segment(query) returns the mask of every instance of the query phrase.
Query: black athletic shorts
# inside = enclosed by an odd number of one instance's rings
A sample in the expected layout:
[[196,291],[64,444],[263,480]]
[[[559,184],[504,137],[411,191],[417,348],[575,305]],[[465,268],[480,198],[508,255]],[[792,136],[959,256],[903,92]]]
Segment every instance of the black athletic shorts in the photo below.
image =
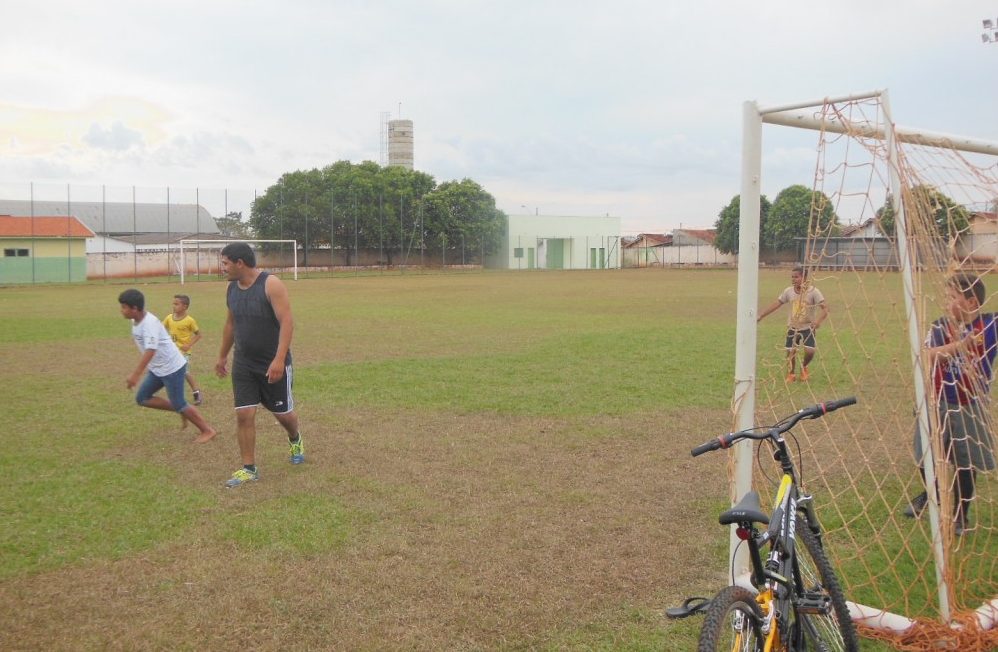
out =
[[785,347],[789,349],[802,345],[807,348],[815,348],[815,335],[812,329],[809,328],[805,329],[788,329],[786,339]]
[[239,409],[261,405],[271,412],[277,414],[289,413],[294,410],[294,405],[292,393],[293,379],[292,367],[288,364],[285,368],[285,375],[275,383],[269,383],[266,374],[251,370],[245,367],[234,366],[232,373],[232,382],[235,408]]

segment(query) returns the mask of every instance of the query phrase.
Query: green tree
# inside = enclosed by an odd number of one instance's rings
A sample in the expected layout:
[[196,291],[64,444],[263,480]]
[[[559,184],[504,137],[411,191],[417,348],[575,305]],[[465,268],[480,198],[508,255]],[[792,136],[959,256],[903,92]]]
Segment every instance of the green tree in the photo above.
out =
[[462,242],[472,251],[490,253],[497,246],[501,232],[500,212],[496,211],[494,198],[473,181],[449,182],[438,187],[433,177],[424,173],[395,166],[384,168],[370,161],[355,164],[341,160],[324,168],[287,173],[254,202],[249,223],[260,238],[295,239],[307,249],[327,245],[345,255],[346,263],[351,264],[355,252],[364,249],[383,252],[387,263],[402,260],[424,245],[436,247],[441,243],[457,244]]
[[399,261],[409,260],[414,253],[420,251],[425,243],[421,233],[424,218],[425,198],[437,186],[432,176],[398,166],[383,168],[380,176],[378,218],[377,224],[372,236],[371,246],[379,246],[373,240],[373,234],[377,235],[378,241],[383,243],[389,262],[393,260],[392,252],[398,252]]
[[[740,195],[735,195],[726,207],[721,210],[715,223],[716,234],[715,245],[722,253],[738,254],[740,231]],[[760,229],[763,230],[772,204],[763,194],[760,199]]]
[[498,249],[506,221],[506,215],[496,207],[494,198],[477,183],[467,178],[460,181],[444,182],[425,197],[424,229],[423,236],[430,242],[438,245],[443,249],[450,247],[464,247],[466,251],[488,254],[493,253]]
[[324,168],[287,173],[254,202],[250,223],[262,237],[281,239],[296,239],[308,248],[328,246],[344,251],[348,265],[357,249],[384,250],[390,264],[393,251],[399,247],[404,235],[399,219],[408,197],[410,205],[436,185],[432,177],[424,173],[395,168],[382,168],[375,163],[367,161],[356,165],[346,161],[340,161]]
[[896,215],[892,197],[889,193],[884,204],[881,208],[876,211],[875,220],[881,233],[891,237],[895,236],[896,220]]
[[[319,212],[324,204],[325,188],[323,184],[321,171],[314,169],[305,171],[300,170],[282,175],[277,184],[273,185],[253,202],[250,223],[260,239],[294,239],[305,249],[302,264],[308,265],[307,253],[310,248],[323,242],[323,236],[318,227]],[[328,232],[324,239],[328,243]]]
[[[839,220],[829,199],[823,192],[814,191],[800,184],[786,187],[777,195],[769,211],[767,220],[763,230],[763,239],[767,245],[777,250],[785,250],[794,248],[796,238],[808,237],[809,233],[831,233]],[[812,215],[817,222],[812,226]]]
[[229,237],[233,237],[247,239],[254,239],[253,229],[249,224],[242,221],[243,216],[241,211],[231,211],[224,217],[214,219],[220,234]]
[[[946,239],[954,238],[969,227],[970,216],[967,209],[930,185],[918,185],[911,188],[910,192],[904,193],[906,214],[911,220],[913,211],[914,216],[923,215],[930,219],[937,234]],[[884,204],[877,212],[876,216],[882,232],[890,236],[894,236],[896,227],[896,219],[894,207],[890,195]]]

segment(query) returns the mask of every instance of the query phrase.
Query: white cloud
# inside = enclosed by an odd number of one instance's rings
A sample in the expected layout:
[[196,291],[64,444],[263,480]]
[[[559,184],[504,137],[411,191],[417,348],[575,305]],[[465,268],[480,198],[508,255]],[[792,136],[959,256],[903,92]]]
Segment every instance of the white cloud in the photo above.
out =
[[116,151],[123,151],[143,144],[142,132],[126,127],[121,121],[115,120],[111,126],[106,128],[96,123],[92,123],[89,130],[83,137],[83,142],[94,148]]
[[[5,8],[6,38],[0,42],[0,86],[6,90],[0,109],[0,175],[19,182],[39,178],[89,184],[263,188],[287,171],[325,165],[339,159],[378,160],[378,112],[391,110],[415,121],[416,165],[441,181],[469,176],[483,183],[505,210],[531,204],[542,211],[622,215],[626,223],[709,224],[739,188],[742,103],[748,99],[771,105],[889,87],[897,123],[998,141],[998,90],[990,83],[998,46],[980,44],[980,19],[998,13],[990,0],[946,4],[933,0],[913,0],[904,6],[848,0],[825,7],[784,0],[762,3],[717,0],[665,3],[640,0],[563,2],[514,0],[505,3],[426,0],[418,3],[290,0],[286,3],[200,2],[177,0],[166,6],[111,0],[92,7],[70,2],[22,3]],[[790,183],[809,183],[815,167],[815,134],[789,136],[767,127],[764,191],[771,196]]]

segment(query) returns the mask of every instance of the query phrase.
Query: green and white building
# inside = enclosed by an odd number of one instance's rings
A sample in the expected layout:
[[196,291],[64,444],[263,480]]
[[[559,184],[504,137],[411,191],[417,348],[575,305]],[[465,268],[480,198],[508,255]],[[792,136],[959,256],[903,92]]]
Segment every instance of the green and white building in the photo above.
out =
[[84,282],[87,278],[86,241],[94,236],[93,232],[73,216],[22,216],[0,215],[0,249],[3,255],[0,259],[0,285],[57,282]]
[[620,246],[621,218],[608,216],[600,217],[530,215],[509,215],[506,232],[499,251],[489,262],[490,267],[505,269],[596,269],[619,268],[621,259]]

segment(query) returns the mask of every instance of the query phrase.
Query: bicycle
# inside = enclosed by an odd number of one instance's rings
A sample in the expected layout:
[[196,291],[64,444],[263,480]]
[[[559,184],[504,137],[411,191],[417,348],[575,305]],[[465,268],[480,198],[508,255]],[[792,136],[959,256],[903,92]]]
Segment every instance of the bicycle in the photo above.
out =
[[[751,583],[755,591],[734,584],[720,591],[712,600],[693,606],[687,601],[683,608],[671,610],[670,617],[680,617],[702,611],[706,616],[699,636],[698,652],[799,651],[807,650],[859,652],[858,640],[840,584],[823,546],[821,528],[816,516],[812,495],[801,494],[797,469],[783,434],[788,432],[801,420],[819,418],[832,411],[856,403],[856,398],[852,397],[805,408],[770,427],[757,427],[724,435],[694,448],[691,452],[694,457],[719,449],[725,449],[744,439],[766,441],[772,446],[775,460],[781,465],[782,475],[771,517],[762,512],[758,492],[750,491],[733,507],[719,515],[721,525],[735,525],[738,538],[747,544],[751,568]],[[769,553],[763,563],[762,550],[768,543]]]

